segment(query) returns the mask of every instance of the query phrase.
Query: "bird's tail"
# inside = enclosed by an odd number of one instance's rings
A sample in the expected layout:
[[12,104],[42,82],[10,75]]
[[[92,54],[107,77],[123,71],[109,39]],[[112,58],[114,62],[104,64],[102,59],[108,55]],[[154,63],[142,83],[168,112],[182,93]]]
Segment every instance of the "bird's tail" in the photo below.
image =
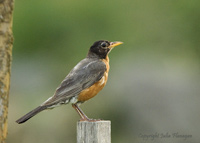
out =
[[40,106],[36,108],[31,111],[17,120],[16,122],[19,124],[26,122],[28,120],[40,112],[48,108],[46,107],[48,106]]

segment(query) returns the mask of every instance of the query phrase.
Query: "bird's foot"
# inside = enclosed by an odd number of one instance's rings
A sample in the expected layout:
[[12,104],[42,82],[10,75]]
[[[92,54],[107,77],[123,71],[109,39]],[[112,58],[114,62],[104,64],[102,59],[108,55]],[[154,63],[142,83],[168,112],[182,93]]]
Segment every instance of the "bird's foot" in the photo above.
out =
[[81,121],[93,122],[101,121],[101,119],[91,119],[87,117],[88,118],[82,118],[78,121],[80,121],[83,122]]

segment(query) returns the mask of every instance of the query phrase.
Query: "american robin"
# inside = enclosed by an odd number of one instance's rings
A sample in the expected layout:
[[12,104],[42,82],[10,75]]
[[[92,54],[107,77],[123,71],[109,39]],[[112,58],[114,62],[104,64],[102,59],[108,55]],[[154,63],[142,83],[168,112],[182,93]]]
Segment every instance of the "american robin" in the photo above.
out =
[[89,119],[80,108],[79,105],[87,100],[88,100],[98,94],[99,91],[104,87],[106,83],[108,78],[109,66],[109,59],[108,55],[111,50],[116,46],[117,46],[123,43],[121,42],[111,42],[104,40],[99,40],[101,41],[96,41],[90,48],[86,58],[80,61],[70,72],[65,78],[62,82],[60,86],[56,89],[55,94],[44,102],[38,107],[34,109],[16,121],[16,122],[20,124],[25,122],[38,113],[42,111],[47,109],[51,109],[59,105],[71,103],[73,108],[77,111],[81,118],[80,120],[85,121],[92,121],[92,119]]

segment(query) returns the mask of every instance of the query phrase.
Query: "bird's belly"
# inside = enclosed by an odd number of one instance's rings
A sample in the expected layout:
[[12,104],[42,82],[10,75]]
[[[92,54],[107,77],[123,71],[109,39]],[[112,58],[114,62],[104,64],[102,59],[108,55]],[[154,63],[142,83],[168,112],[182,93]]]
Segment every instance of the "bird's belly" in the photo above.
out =
[[109,73],[105,72],[104,76],[97,82],[90,87],[86,89],[85,89],[79,94],[78,99],[79,102],[83,102],[90,99],[91,98],[98,94],[99,91],[102,90],[106,83],[107,82],[108,74]]

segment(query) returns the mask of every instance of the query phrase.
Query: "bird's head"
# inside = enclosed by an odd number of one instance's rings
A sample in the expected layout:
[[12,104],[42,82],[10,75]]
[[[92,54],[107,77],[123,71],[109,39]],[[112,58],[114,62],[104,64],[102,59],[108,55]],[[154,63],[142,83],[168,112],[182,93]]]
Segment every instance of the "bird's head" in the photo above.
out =
[[93,57],[93,56],[97,57],[96,56],[101,59],[105,59],[108,54],[114,47],[119,45],[123,43],[123,42],[116,41],[114,42],[110,42],[106,40],[102,40],[94,42],[94,44],[90,47],[88,55],[88,57]]

